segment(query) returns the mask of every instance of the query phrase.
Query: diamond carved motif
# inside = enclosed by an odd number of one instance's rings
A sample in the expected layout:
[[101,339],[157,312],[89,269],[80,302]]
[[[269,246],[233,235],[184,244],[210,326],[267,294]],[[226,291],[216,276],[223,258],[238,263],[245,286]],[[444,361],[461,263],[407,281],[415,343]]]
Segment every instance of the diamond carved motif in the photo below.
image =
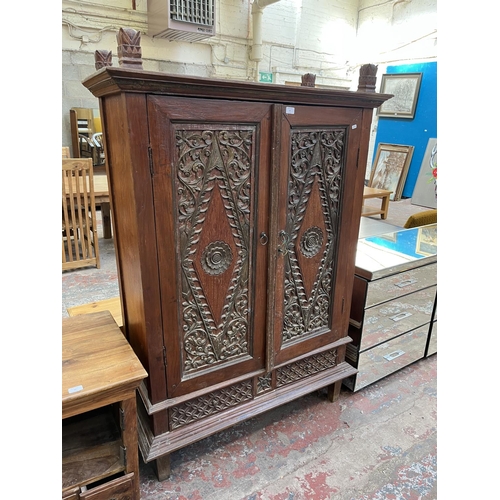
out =
[[[207,212],[202,225],[198,243],[193,247],[196,257],[194,262],[199,282],[205,296],[213,318],[219,327],[224,304],[230,299],[230,285],[232,280],[235,263],[234,257],[239,253],[234,240],[218,184],[217,183],[211,193]],[[217,228],[214,236],[213,228]]]
[[249,247],[251,239],[251,175],[254,158],[254,126],[239,130],[186,127],[180,124],[176,132],[176,204],[179,208],[177,225],[181,266],[180,271],[182,290],[181,318],[184,374],[248,354],[249,348]]
[[329,325],[332,286],[334,277],[333,261],[338,231],[339,207],[344,173],[345,129],[340,127],[332,130],[294,130],[291,136],[290,151],[290,173],[288,191],[288,214],[285,239],[290,242],[285,260],[285,288],[282,345]]
[[[301,273],[307,298],[310,299],[314,289],[314,285],[320,274],[320,266],[325,257],[325,249],[327,245],[327,233],[324,215],[319,192],[318,180],[316,177],[314,181],[304,217],[299,232],[298,230],[295,248],[295,252]],[[319,218],[318,214],[323,214]],[[307,307],[306,302],[303,306]]]

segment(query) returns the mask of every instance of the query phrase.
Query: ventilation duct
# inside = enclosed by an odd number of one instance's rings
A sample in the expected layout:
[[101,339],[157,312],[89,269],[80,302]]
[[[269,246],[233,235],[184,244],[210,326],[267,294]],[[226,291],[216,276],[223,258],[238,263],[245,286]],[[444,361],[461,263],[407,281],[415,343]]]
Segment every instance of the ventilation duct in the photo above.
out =
[[215,0],[148,0],[148,35],[152,37],[191,42],[207,38],[215,35]]
[[259,64],[262,59],[262,17],[264,8],[272,4],[279,2],[281,0],[254,0],[252,4],[252,13],[253,35],[253,41],[251,50],[250,59],[254,61],[256,66],[255,73],[255,80],[258,81],[259,73]]

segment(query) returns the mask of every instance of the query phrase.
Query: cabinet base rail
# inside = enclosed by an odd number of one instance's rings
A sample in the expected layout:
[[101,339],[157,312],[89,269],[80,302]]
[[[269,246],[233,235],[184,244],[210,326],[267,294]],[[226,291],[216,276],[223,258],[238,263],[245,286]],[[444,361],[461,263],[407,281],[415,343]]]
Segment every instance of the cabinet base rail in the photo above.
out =
[[[147,413],[140,397],[138,404],[138,418],[139,448],[143,458],[146,463],[160,458],[167,454],[228,428],[236,424],[315,391],[336,384],[341,384],[342,380],[357,373],[357,369],[346,362],[341,362],[336,366],[287,385],[262,394],[249,401],[186,425],[178,429],[155,436],[150,427]],[[331,390],[328,392],[334,395],[330,400],[338,398],[339,391]]]

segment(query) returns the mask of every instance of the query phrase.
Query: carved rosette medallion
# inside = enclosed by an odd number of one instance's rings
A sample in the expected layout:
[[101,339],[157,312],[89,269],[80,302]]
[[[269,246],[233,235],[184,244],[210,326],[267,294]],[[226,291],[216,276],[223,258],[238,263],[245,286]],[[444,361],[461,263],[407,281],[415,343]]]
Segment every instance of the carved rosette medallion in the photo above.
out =
[[311,258],[315,256],[320,250],[322,246],[323,242],[323,233],[321,229],[317,227],[311,227],[305,231],[301,238],[300,247],[302,252],[305,257]]
[[232,252],[229,245],[222,241],[217,241],[209,244],[202,253],[201,264],[205,272],[211,275],[218,275],[224,273],[229,267],[232,261]]
[[338,234],[340,196],[343,184],[345,156],[345,128],[338,127],[330,130],[315,130],[295,129],[291,136],[291,153],[288,195],[288,214],[286,230],[287,251],[285,255],[285,286],[283,327],[281,340],[284,344],[313,333],[320,328],[328,327],[331,307],[331,294],[334,276],[334,256]]
[[260,394],[264,392],[268,391],[272,389],[272,378],[271,374],[266,374],[266,375],[259,377],[257,377],[257,394]]
[[201,128],[191,125],[178,124],[176,130],[176,205],[178,209],[177,227],[181,264],[179,272],[182,285],[181,317],[183,354],[183,372],[188,373],[218,364],[249,354],[250,319],[249,270],[251,266],[251,252],[252,202],[251,173],[253,169],[255,126],[241,127],[237,130],[226,128],[217,129],[212,125]]

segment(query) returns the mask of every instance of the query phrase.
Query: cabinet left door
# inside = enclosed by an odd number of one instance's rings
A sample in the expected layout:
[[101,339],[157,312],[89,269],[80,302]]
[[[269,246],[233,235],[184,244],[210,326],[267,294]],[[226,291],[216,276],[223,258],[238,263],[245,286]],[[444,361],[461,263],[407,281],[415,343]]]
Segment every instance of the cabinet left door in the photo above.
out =
[[148,96],[149,129],[153,171],[153,189],[163,332],[166,360],[167,393],[169,398],[181,396],[240,376],[251,375],[265,366],[267,247],[269,228],[269,184],[271,125],[271,106],[267,104],[159,96]]

